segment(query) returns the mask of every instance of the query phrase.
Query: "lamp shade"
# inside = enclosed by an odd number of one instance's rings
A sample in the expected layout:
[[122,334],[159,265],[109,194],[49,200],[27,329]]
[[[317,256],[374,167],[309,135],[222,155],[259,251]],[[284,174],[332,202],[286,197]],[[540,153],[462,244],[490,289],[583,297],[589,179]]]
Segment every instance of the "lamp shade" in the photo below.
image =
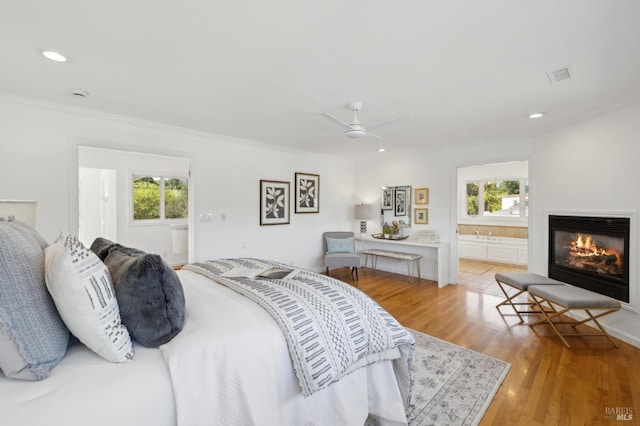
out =
[[373,219],[373,210],[371,205],[363,204],[358,204],[360,205],[355,205],[355,219],[363,221]]

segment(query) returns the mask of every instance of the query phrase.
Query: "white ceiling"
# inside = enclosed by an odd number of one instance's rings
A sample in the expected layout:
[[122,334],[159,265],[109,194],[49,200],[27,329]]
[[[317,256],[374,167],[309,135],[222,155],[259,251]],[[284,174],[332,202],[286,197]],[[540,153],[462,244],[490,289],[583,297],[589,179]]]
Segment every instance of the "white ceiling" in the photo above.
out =
[[[553,128],[640,99],[640,55],[637,45],[640,38],[640,0],[495,0],[473,1],[429,0],[386,1],[216,0],[100,0],[1,0],[0,13],[0,92],[209,132],[319,152],[353,153],[385,146],[390,151],[420,147],[432,148],[468,145],[493,140],[513,140]],[[315,140],[310,136],[340,131],[339,127],[317,114],[324,111],[348,122],[352,116],[345,104],[355,100],[365,102],[359,117],[364,125],[411,113],[414,118],[374,129],[383,139],[352,140],[339,136]],[[571,66],[575,76],[567,81],[550,84],[545,71]],[[71,57],[71,63],[57,64],[38,56],[37,49],[53,49]],[[91,95],[83,99],[68,94],[70,88],[85,88]],[[535,111],[546,111],[546,117],[533,121],[526,116]]]

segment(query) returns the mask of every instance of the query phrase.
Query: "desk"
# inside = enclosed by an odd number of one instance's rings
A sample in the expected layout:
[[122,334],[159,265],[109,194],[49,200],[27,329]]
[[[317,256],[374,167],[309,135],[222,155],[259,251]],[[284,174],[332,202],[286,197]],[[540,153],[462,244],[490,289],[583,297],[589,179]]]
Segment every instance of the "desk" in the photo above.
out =
[[[449,248],[448,243],[441,242],[436,244],[428,243],[421,243],[415,240],[408,239],[402,240],[394,240],[376,239],[370,236],[356,236],[355,239],[357,243],[356,247],[358,251],[369,249],[378,249],[411,252],[417,252],[423,255],[421,262],[421,269],[425,278],[437,281],[439,289],[449,284]],[[380,269],[392,272],[403,274],[397,266],[397,264],[395,270],[393,262],[385,265],[381,265]]]

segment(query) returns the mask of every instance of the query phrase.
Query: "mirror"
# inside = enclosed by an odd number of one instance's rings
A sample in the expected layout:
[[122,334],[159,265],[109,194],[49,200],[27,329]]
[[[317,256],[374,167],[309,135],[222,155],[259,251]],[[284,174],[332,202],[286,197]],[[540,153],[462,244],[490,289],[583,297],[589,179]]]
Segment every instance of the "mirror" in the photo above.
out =
[[408,185],[403,186],[399,186],[383,187],[382,191],[381,216],[381,224],[387,223],[391,225],[393,221],[397,221],[400,225],[400,227],[409,227],[411,224],[411,205],[412,187]]

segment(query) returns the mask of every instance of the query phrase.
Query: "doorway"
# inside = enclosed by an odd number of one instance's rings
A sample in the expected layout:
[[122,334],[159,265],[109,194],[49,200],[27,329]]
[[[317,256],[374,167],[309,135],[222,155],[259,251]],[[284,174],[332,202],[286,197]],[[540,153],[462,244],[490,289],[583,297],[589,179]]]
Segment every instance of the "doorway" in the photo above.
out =
[[159,254],[171,266],[187,263],[189,258],[189,198],[190,160],[187,158],[78,145],[78,236],[88,248],[97,237],[103,237],[126,246],[137,248],[146,252]]
[[528,265],[529,165],[527,160],[465,166],[457,168],[457,248],[458,284],[464,285],[485,293],[500,295],[499,289],[495,285],[494,273],[505,272],[527,272]]

